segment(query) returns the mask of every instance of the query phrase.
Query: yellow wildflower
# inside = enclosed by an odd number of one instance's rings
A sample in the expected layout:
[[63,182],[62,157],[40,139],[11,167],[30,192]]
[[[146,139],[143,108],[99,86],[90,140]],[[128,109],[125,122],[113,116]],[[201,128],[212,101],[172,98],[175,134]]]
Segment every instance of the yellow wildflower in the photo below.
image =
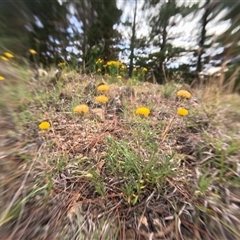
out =
[[88,106],[84,104],[79,104],[81,105],[78,105],[72,110],[76,113],[88,113],[89,111],[89,107]]
[[85,176],[85,177],[92,178],[93,178],[93,174],[89,173],[88,172]]
[[64,66],[67,64],[64,62],[60,62],[58,65],[59,67]]
[[121,79],[123,78],[119,75],[118,74],[117,79]]
[[107,66],[112,66],[113,65],[117,67],[119,67],[123,64],[119,61],[108,61],[107,64]]
[[133,71],[136,72],[137,70],[136,66],[134,69],[133,67]]
[[105,96],[105,95],[101,95],[97,97],[96,96],[95,101],[100,103],[104,103],[108,102],[108,97]]
[[101,69],[99,68],[98,67],[97,72],[101,72]]
[[145,72],[147,72],[147,68],[143,67],[142,70]]
[[100,58],[94,63],[97,64],[102,63],[104,61]]
[[179,108],[177,112],[177,114],[181,116],[185,116],[188,115],[188,110],[184,108]]
[[13,54],[9,53],[10,52],[5,52],[4,55],[9,58],[14,58]]
[[29,49],[29,52],[33,55],[37,54],[37,52],[33,49]]
[[8,61],[8,58],[4,57],[6,56],[1,56],[1,59],[4,61]]
[[150,110],[149,109],[145,107],[140,107],[142,108],[138,108],[136,111],[136,114],[141,115],[148,116],[150,114]]
[[5,78],[2,76],[0,76],[0,81],[4,80]]
[[97,87],[97,91],[109,91],[110,87],[108,85],[102,84],[104,85],[101,85]]
[[191,98],[191,93],[185,90],[181,90],[177,92],[177,96],[179,97],[188,99]]
[[44,130],[46,130],[50,128],[51,124],[47,121],[44,121],[39,124],[39,129]]

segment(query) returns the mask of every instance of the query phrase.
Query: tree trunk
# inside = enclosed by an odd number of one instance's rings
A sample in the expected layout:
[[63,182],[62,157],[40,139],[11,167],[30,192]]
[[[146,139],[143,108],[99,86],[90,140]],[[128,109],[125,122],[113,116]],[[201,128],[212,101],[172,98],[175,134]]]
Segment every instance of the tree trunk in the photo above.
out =
[[129,69],[129,78],[133,77],[132,76],[133,70],[133,61],[135,56],[134,55],[135,46],[136,34],[136,23],[137,7],[137,0],[135,0],[134,16],[132,28],[132,33],[130,47],[130,53],[129,60],[130,58]]
[[210,0],[207,0],[204,6],[205,10],[202,20],[202,24],[201,37],[199,44],[198,54],[197,67],[197,73],[201,72],[202,70],[202,56],[204,52],[204,45],[206,37],[206,26],[208,22],[208,19],[207,19],[210,13],[209,7],[208,7],[210,3]]

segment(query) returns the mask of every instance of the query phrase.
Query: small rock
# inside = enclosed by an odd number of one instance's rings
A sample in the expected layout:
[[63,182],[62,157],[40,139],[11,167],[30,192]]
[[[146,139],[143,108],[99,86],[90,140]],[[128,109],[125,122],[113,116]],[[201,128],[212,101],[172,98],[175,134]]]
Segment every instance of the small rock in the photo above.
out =
[[105,120],[105,111],[103,109],[99,108],[94,108],[96,109],[92,109],[91,112],[92,112],[94,116],[96,116],[99,121],[104,122]]

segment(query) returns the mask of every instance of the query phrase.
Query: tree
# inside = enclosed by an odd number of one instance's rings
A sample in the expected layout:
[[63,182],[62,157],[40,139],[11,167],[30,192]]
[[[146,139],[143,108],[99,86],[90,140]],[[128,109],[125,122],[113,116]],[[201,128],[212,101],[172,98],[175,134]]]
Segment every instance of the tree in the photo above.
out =
[[117,57],[117,53],[115,52],[114,47],[118,41],[119,36],[118,31],[114,29],[114,25],[119,21],[122,11],[117,8],[116,4],[116,0],[106,1],[99,1],[91,0],[93,8],[93,14],[96,14],[96,18],[95,18],[91,27],[88,34],[88,40],[90,47],[96,46],[100,46],[103,50],[103,56],[102,56],[105,61],[113,59]]
[[97,1],[93,0],[89,1],[85,0],[74,0],[69,3],[69,8],[74,9],[70,14],[75,17],[76,21],[79,27],[77,29],[72,23],[71,27],[73,31],[73,38],[77,45],[82,61],[82,65],[85,70],[85,64],[88,71],[92,70],[96,60],[99,58],[103,58],[105,61],[117,58],[117,49],[116,47],[120,37],[118,32],[113,26],[119,21],[122,11],[117,8],[116,4],[116,0],[106,1]]
[[1,50],[13,52],[15,55],[24,55],[29,48],[28,32],[25,26],[27,25],[28,21],[24,15],[25,14],[30,17],[28,10],[25,5],[24,2],[20,1],[16,4],[16,1],[12,0],[4,1],[6,0],[0,0],[0,44]]
[[65,50],[68,45],[68,41],[66,41],[69,34],[67,31],[69,25],[67,17],[67,12],[66,5],[60,3],[56,0],[48,1],[44,1],[38,0],[32,1],[24,0],[27,7],[31,12],[34,17],[34,21],[31,21],[30,26],[30,39],[31,47],[35,49],[39,52],[39,61],[45,65],[48,65],[52,63],[58,63],[66,53]]
[[28,0],[17,1],[11,0],[5,1],[1,0],[0,3],[1,32],[3,41],[2,44],[7,49],[18,55],[26,56],[28,49],[32,48],[38,51],[38,61],[44,64],[56,63],[64,54],[68,42],[66,41],[67,37],[68,20],[66,14],[67,12],[64,4],[60,4],[58,0],[45,1],[37,0],[28,1]]
[[[202,7],[197,10],[198,11],[203,9],[203,13],[200,25],[201,31],[199,38],[199,43],[198,45],[199,47],[197,51],[197,63],[196,67],[197,75],[198,77],[198,73],[202,71],[203,67],[204,58],[203,57],[205,53],[205,50],[212,46],[213,39],[214,35],[212,34],[208,34],[207,31],[207,25],[216,18],[221,10],[219,3],[219,1],[216,1],[206,0]],[[207,42],[208,40],[208,44],[206,44]]]
[[228,62],[230,65],[230,70],[227,76],[226,82],[230,91],[236,90],[240,92],[240,69],[239,65],[240,61],[240,45],[239,41],[240,37],[240,15],[239,17],[240,1],[221,1],[221,10],[225,10],[226,13],[222,20],[230,20],[230,25],[228,29],[218,38],[219,43],[224,49],[222,63],[222,69],[220,82],[220,86],[223,86],[225,78],[225,69]]
[[153,49],[148,58],[148,68],[152,70],[158,83],[162,83],[166,80],[165,69],[167,68],[167,64],[173,59],[179,56],[186,49],[179,47],[174,47],[171,41],[175,39],[180,36],[170,33],[171,28],[175,27],[177,22],[177,18],[181,17],[182,18],[188,15],[192,10],[192,8],[181,5],[177,5],[177,2],[175,0],[163,1],[150,0],[143,5],[145,10],[154,8],[155,12],[154,16],[151,10],[148,20],[150,28],[150,31],[148,43],[149,47]]
[[89,30],[93,23],[94,18],[93,13],[92,5],[90,1],[86,0],[73,0],[70,2],[68,2],[68,12],[70,20],[69,27],[71,32],[70,43],[72,43],[73,47],[75,47],[78,53],[78,57],[81,62],[81,67],[82,67],[84,72],[85,72],[86,60],[86,56],[89,49],[88,38],[88,34]]

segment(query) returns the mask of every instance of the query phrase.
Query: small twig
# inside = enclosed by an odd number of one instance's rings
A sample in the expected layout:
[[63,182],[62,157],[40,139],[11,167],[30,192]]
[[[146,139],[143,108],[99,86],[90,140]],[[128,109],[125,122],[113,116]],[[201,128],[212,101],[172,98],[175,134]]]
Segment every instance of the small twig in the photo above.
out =
[[169,122],[167,126],[162,134],[161,138],[161,142],[164,142],[165,139],[167,134],[171,129],[173,122],[174,118],[175,120],[175,115]]
[[203,234],[206,235],[213,240],[216,240],[216,238],[208,232],[205,231],[197,226],[186,221],[182,219],[181,221],[184,226],[184,224],[192,228],[196,229]]
[[185,190],[175,182],[169,178],[167,176],[166,180],[168,183],[176,189],[177,189],[177,191],[181,193],[185,198],[186,196],[186,199],[190,199],[191,198],[191,194],[186,190]]
[[152,237],[152,233],[146,233],[142,231],[139,231],[138,229],[137,233],[142,236],[147,237],[149,239],[151,236],[153,240],[154,239],[161,238],[165,237],[166,239],[166,235],[167,235],[172,231],[173,231],[175,223],[173,222],[175,221],[172,222],[161,231],[157,230],[159,231],[157,233],[153,233],[153,235]]

